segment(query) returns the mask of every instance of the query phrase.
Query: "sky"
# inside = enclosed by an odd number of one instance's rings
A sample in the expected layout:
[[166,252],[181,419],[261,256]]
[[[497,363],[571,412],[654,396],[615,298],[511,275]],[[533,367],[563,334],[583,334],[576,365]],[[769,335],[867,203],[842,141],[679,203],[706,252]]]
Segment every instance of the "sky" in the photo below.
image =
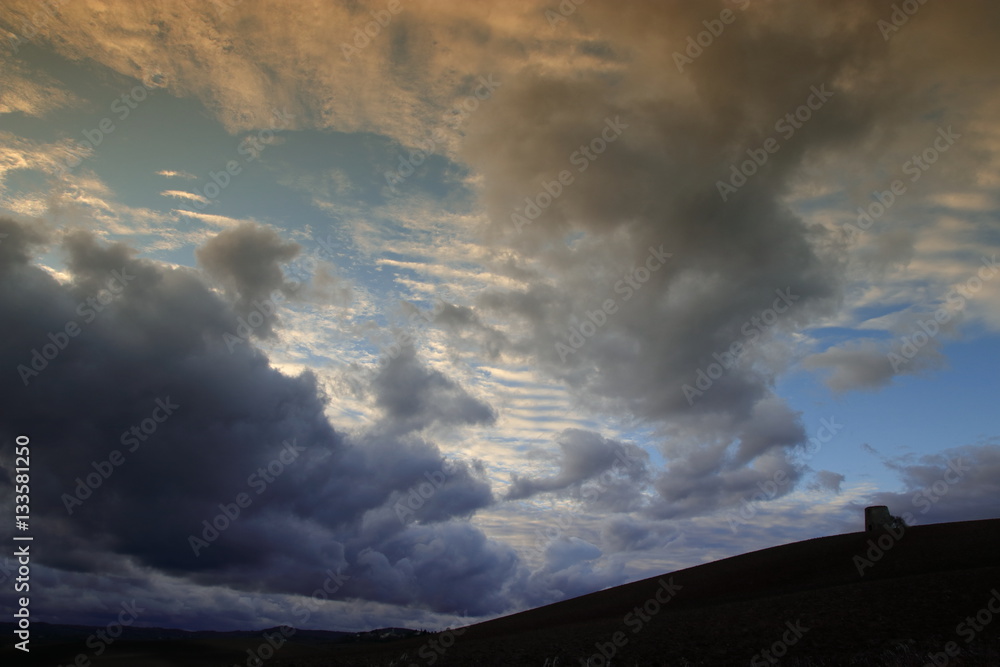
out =
[[[882,503],[914,525],[1000,516],[1000,433],[995,408],[1000,342],[1000,41],[1000,5],[983,1],[775,0],[493,2],[216,0],[137,3],[120,0],[5,0],[0,7],[0,488],[0,502],[15,534],[15,445],[30,442],[31,610],[36,621],[104,625],[135,600],[139,625],[221,630],[289,626],[337,630],[462,625],[760,548],[862,529],[863,507]],[[14,577],[9,554],[0,563],[6,590]]]

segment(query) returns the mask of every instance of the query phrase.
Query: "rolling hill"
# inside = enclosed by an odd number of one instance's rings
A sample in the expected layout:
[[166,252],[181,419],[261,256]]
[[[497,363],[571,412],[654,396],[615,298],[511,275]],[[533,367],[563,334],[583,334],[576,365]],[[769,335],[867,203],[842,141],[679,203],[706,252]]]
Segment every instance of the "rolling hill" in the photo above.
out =
[[[819,538],[749,553],[612,588],[460,629],[404,638],[298,631],[263,664],[269,667],[314,667],[340,665],[536,665],[543,667],[574,665],[909,665],[1000,665],[1000,519],[912,527],[901,533],[855,533]],[[261,645],[261,633],[194,633],[189,636],[144,637],[140,633],[125,636],[91,665],[248,665],[250,652]],[[82,641],[52,627],[51,638],[34,641],[31,664],[69,665],[77,653],[87,650]],[[7,646],[1,654],[4,664],[22,664],[10,661],[13,651]]]

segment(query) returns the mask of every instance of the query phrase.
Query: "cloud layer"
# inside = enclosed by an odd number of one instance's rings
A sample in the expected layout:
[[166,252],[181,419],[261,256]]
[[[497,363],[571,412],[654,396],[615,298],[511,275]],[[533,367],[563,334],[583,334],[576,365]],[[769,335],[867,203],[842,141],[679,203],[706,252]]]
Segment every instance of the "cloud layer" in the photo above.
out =
[[[993,514],[995,442],[882,462],[904,482],[904,493],[880,492],[842,471],[806,466],[807,429],[781,381],[796,373],[818,374],[834,394],[889,389],[900,377],[944,369],[946,344],[972,332],[1000,332],[1000,283],[978,268],[995,252],[1000,156],[996,70],[1000,7],[988,0],[926,5],[900,23],[889,0],[584,3],[558,19],[544,3],[409,3],[379,24],[384,2],[269,2],[144,4],[79,0],[42,15],[31,0],[9,0],[0,21],[13,64],[1,74],[3,112],[27,130],[51,121],[52,131],[0,133],[0,203],[18,219],[0,218],[0,368],[2,443],[26,431],[45,453],[34,488],[40,539],[66,546],[42,556],[56,596],[60,577],[80,583],[115,572],[154,573],[151,597],[173,588],[223,607],[233,591],[258,591],[275,603],[311,593],[330,571],[346,576],[334,597],[373,618],[485,616],[617,584],[680,553],[693,562],[770,539],[800,536],[815,527],[800,503],[825,497],[823,527],[837,526],[867,501],[907,507],[946,476],[956,456],[973,463],[926,516],[949,521]],[[83,85],[43,72],[51,59],[116,89],[156,88],[143,113],[192,105],[233,145],[262,140],[268,153],[218,200],[190,190],[208,181],[182,158],[150,167],[159,204],[200,210],[143,208],[135,182],[122,178],[116,194],[105,179],[130,126],[102,145],[80,148],[64,117],[94,128],[117,98],[89,99]],[[780,477],[764,504],[784,510],[795,530],[769,524],[766,510],[736,543],[723,519]],[[501,386],[540,415],[555,437],[539,446],[523,441],[526,425],[492,391]],[[264,173],[277,184],[267,197],[232,203]],[[391,333],[393,353],[367,356],[355,350]],[[185,149],[208,135],[192,125],[169,136]],[[338,241],[309,250],[319,215]],[[261,138],[277,112],[289,121],[281,137]],[[403,341],[396,311],[424,328]],[[288,264],[323,255],[298,277],[293,281]],[[86,160],[66,174],[65,155],[73,147]],[[453,287],[429,318],[418,303],[443,295]],[[537,388],[563,389],[570,410]],[[565,521],[538,509],[547,503],[575,518]],[[332,264],[353,253],[353,275]]]

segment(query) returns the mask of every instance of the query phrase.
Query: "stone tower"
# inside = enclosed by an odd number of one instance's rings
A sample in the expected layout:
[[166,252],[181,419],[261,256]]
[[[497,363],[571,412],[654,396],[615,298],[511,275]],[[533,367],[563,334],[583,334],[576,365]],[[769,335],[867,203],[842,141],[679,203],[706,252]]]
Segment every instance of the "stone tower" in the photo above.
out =
[[892,524],[892,519],[887,506],[881,505],[877,506],[870,506],[865,508],[865,531],[869,532],[881,529],[881,528]]

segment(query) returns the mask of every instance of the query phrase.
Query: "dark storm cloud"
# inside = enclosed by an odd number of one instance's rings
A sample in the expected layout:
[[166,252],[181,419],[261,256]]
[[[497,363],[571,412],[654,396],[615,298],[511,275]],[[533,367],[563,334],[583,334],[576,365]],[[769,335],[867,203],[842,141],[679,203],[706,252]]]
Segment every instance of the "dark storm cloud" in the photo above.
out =
[[[62,545],[39,556],[40,563],[67,571],[104,573],[127,561],[203,584],[281,593],[309,593],[319,585],[318,575],[329,569],[349,576],[339,595],[451,611],[499,612],[511,603],[498,593],[519,566],[515,554],[460,520],[494,501],[480,466],[461,461],[446,461],[434,444],[403,432],[428,423],[476,423],[493,419],[492,411],[439,373],[424,370],[411,354],[400,358],[387,371],[397,382],[412,382],[429,403],[410,404],[381,381],[378,387],[392,425],[346,440],[324,417],[324,399],[311,372],[290,378],[271,367],[265,355],[248,345],[227,346],[224,335],[236,331],[238,311],[206,286],[195,269],[171,269],[141,258],[123,244],[102,245],[86,232],[67,234],[62,243],[71,280],[63,285],[29,261],[29,243],[43,238],[23,226],[2,220],[0,307],[7,323],[0,333],[0,391],[5,397],[0,433],[5,448],[3,486],[10,487],[10,448],[16,434],[29,434],[39,462],[32,480],[34,529],[38,541]],[[222,512],[234,513],[241,493],[251,500],[235,519],[219,520]],[[242,284],[258,285],[238,298],[276,283],[241,278]],[[224,526],[215,538],[202,521]]]
[[[359,604],[355,601],[327,602],[328,592],[324,588],[335,590],[346,581],[344,577],[328,568],[313,571],[302,569],[298,574],[312,586],[306,599],[296,595],[272,595],[249,598],[247,591],[219,586],[204,586],[177,578],[161,576],[150,577],[148,571],[126,561],[105,564],[106,569],[114,571],[116,576],[57,570],[33,562],[32,580],[45,595],[45,619],[51,622],[96,626],[104,626],[115,619],[122,603],[134,601],[142,610],[138,623],[148,627],[225,630],[242,630],[266,628],[293,622],[297,628],[321,629],[368,630],[377,627],[424,627],[441,625],[443,618],[455,625],[452,618],[414,607],[397,607],[380,604]],[[0,604],[0,609],[4,609],[5,599]]]

